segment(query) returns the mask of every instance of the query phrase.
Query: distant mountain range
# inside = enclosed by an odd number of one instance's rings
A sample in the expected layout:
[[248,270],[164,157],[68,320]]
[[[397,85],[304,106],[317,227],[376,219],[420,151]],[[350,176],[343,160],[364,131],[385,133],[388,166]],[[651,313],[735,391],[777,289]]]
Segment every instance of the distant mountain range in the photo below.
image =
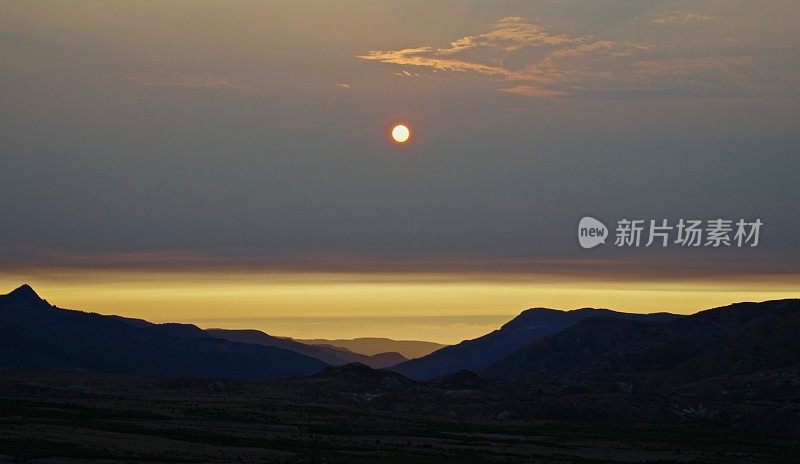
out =
[[420,358],[410,360],[392,367],[392,370],[414,379],[422,380],[440,377],[464,369],[481,369],[499,361],[506,356],[523,347],[547,336],[561,331],[583,320],[601,317],[640,322],[644,324],[661,324],[673,321],[681,316],[665,313],[643,314],[622,313],[605,309],[586,308],[569,311],[563,311],[545,308],[532,308],[523,312],[497,330],[478,338],[464,341],[456,345],[446,347]]
[[294,339],[295,341],[306,344],[328,346],[342,348],[358,353],[370,356],[383,353],[392,352],[399,353],[408,359],[418,358],[427,355],[449,345],[425,341],[407,340],[395,340],[386,338],[368,337],[362,337],[351,339],[336,339],[332,340],[322,339]]
[[582,320],[565,330],[528,345],[480,371],[485,377],[506,380],[547,379],[572,380],[580,383],[595,382],[623,382],[631,386],[655,391],[672,388],[719,376],[746,375],[761,371],[800,367],[800,299],[749,303],[740,303],[704,311],[661,324],[650,324],[645,321],[605,317]]
[[156,377],[171,377],[252,379],[271,378],[310,374],[325,368],[327,364],[315,358],[277,347],[233,342],[213,337],[196,326],[185,324],[153,324],[146,321],[115,316],[108,316],[58,308],[41,299],[31,287],[24,285],[6,295],[0,296],[0,366],[12,367],[76,369],[99,372],[129,374]]
[[[392,384],[404,384],[403,378],[418,380],[437,379],[431,384],[456,389],[474,389],[495,381],[551,381],[586,388],[591,385],[632,391],[664,392],[703,383],[705,391],[713,392],[724,384],[748,385],[759,382],[747,379],[761,372],[787,372],[790,379],[800,367],[800,299],[735,304],[684,316],[665,313],[633,314],[591,308],[567,311],[540,308],[528,309],[497,330],[482,337],[439,349],[412,361],[395,352],[367,355],[329,344],[309,344],[252,330],[201,329],[191,324],[155,324],[142,320],[62,309],[51,305],[25,284],[7,295],[0,296],[0,367],[51,368],[162,377],[262,379],[314,374],[368,377]],[[355,344],[422,350],[419,342],[360,339]],[[391,372],[371,374],[368,368],[390,366]]]
[[360,363],[375,368],[389,367],[407,360],[402,354],[395,352],[380,352],[369,356],[331,345],[323,345],[307,344],[291,339],[272,336],[257,330],[242,330],[206,329],[206,332],[215,337],[241,343],[248,343],[282,348],[313,357],[333,366],[342,365],[350,363]]

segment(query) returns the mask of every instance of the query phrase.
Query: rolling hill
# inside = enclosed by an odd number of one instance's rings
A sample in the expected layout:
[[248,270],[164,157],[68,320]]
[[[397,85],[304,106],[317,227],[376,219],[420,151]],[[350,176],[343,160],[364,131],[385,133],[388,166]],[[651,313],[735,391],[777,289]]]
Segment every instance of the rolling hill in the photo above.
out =
[[653,391],[673,388],[720,376],[748,375],[761,371],[800,367],[800,300],[779,300],[759,303],[740,303],[704,311],[660,325],[644,324],[640,321],[615,319],[604,317],[584,320],[563,331],[527,345],[481,371],[488,378],[508,380],[552,379],[584,381],[622,381]]
[[294,339],[295,341],[306,344],[328,346],[342,348],[358,353],[370,356],[382,353],[393,352],[402,354],[405,358],[412,359],[422,357],[449,345],[425,341],[409,340],[395,340],[386,338],[372,337],[360,337],[352,339]]
[[189,324],[153,324],[146,321],[57,308],[39,297],[30,286],[24,285],[6,295],[0,296],[0,366],[7,367],[74,369],[108,373],[130,374],[157,377],[256,379],[283,377],[316,373],[328,365],[317,359],[277,347],[238,343],[214,338],[197,327]]
[[353,352],[349,350],[332,346],[306,344],[291,339],[272,336],[258,330],[242,330],[206,329],[207,333],[214,337],[236,342],[278,347],[313,357],[331,365],[337,366],[352,363],[361,363],[374,368],[382,368],[392,366],[407,360],[402,354],[394,352],[382,352],[369,356]]
[[547,336],[561,331],[585,319],[602,316],[619,319],[655,324],[661,324],[674,320],[680,316],[666,313],[644,314],[634,314],[617,312],[605,309],[588,308],[566,311],[544,308],[533,308],[525,311],[504,325],[499,329],[481,337],[443,348],[426,356],[408,361],[395,366],[390,369],[414,379],[429,379],[438,377],[464,369],[478,369],[491,365],[520,348]]

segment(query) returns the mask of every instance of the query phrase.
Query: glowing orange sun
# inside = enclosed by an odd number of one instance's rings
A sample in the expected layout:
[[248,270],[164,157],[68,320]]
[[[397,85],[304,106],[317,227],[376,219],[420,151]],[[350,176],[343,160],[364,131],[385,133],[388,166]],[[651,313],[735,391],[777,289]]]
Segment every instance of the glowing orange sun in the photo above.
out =
[[398,143],[404,143],[409,140],[410,136],[410,130],[406,125],[400,124],[396,125],[392,128],[391,135],[394,141]]

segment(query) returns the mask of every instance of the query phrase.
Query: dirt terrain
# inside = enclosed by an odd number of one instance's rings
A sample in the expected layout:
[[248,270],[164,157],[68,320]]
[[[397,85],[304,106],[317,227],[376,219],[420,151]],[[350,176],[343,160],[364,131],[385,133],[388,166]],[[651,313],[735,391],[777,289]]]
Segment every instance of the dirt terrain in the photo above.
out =
[[[171,380],[65,372],[6,370],[0,372],[0,462],[143,462],[430,463],[517,462],[521,463],[616,462],[745,462],[762,463],[793,462],[800,448],[797,441],[720,428],[707,422],[689,420],[676,413],[673,420],[646,423],[592,420],[590,406],[585,409],[586,418],[578,420],[530,420],[519,398],[512,404],[503,402],[501,387],[474,385],[478,379],[458,378],[439,384],[411,382],[396,374],[359,368],[342,368],[321,375],[279,381],[241,382],[218,380]],[[615,395],[584,397],[574,396],[573,413],[594,402],[615,403]],[[547,397],[549,393],[532,391],[531,396]],[[683,416],[700,413],[686,408]],[[633,399],[630,409],[639,407]]]

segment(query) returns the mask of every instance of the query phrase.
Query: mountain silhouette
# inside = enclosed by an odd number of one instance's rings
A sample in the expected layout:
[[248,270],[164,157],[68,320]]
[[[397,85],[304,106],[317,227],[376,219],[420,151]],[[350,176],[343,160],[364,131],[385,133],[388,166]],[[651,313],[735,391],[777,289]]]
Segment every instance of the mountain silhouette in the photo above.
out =
[[766,370],[800,367],[800,299],[737,304],[707,310],[661,325],[645,324],[640,321],[603,318],[586,319],[561,332],[527,345],[481,371],[486,376],[493,379],[515,380],[538,379],[571,379],[581,381],[624,381],[649,390],[663,390],[719,376],[744,375]]
[[396,352],[409,359],[417,358],[427,355],[448,345],[425,341],[409,340],[395,340],[386,338],[374,337],[361,337],[352,339],[294,339],[295,341],[306,344],[331,346],[333,347],[344,348],[350,351],[370,356],[378,354]]
[[469,370],[464,369],[444,376],[436,379],[431,384],[444,388],[454,390],[469,390],[482,388],[488,384],[488,381],[475,373]]
[[429,379],[442,376],[463,369],[480,369],[496,362],[520,348],[544,337],[561,331],[585,319],[594,318],[601,316],[612,318],[657,324],[661,324],[674,320],[681,316],[665,313],[643,314],[622,313],[605,309],[586,308],[569,311],[563,311],[546,308],[533,308],[525,311],[504,325],[499,329],[481,337],[443,348],[428,355],[396,365],[391,369],[413,379]]
[[0,295],[0,305],[25,305],[33,307],[50,307],[49,303],[38,295],[29,284],[24,284],[5,295]]
[[38,296],[30,286],[24,285],[9,293],[0,297],[0,366],[9,367],[75,369],[109,373],[117,373],[159,377],[255,379],[281,377],[314,373],[326,367],[326,363],[314,358],[280,348],[233,342],[214,338],[197,327],[189,324],[155,324],[142,320],[63,309],[52,306]]
[[375,368],[387,368],[409,360],[399,352],[385,352],[369,356],[367,359],[369,362],[365,364]]
[[413,386],[414,382],[399,374],[391,371],[375,369],[360,363],[351,363],[346,365],[329,367],[314,375],[314,379],[323,379],[328,381],[343,382],[347,387],[360,386],[375,386],[394,390]]
[[355,363],[361,363],[374,368],[382,368],[395,365],[407,359],[398,353],[380,353],[372,356],[368,356],[337,347],[321,345],[312,345],[301,343],[292,339],[272,336],[262,331],[249,329],[243,330],[211,329],[206,329],[206,333],[214,337],[236,342],[278,347],[313,357],[333,366]]

